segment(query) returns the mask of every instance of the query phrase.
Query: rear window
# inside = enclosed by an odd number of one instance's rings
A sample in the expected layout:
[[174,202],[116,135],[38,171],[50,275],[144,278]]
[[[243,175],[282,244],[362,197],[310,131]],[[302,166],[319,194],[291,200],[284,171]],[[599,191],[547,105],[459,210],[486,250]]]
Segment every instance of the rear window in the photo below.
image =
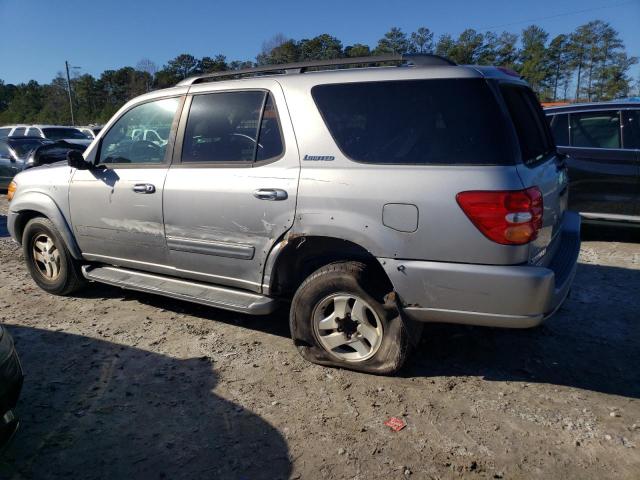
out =
[[185,131],[182,153],[182,163],[216,162],[223,163],[232,162],[252,162],[275,158],[282,154],[283,146],[277,116],[271,95],[261,91],[237,91],[197,95],[193,98]]
[[391,81],[320,85],[312,88],[312,95],[332,136],[343,153],[353,160],[360,162],[386,164],[442,164],[497,165],[514,164],[503,117],[495,97],[484,79],[437,79],[432,80]]
[[510,85],[502,85],[501,90],[514,125],[518,137],[523,163],[528,164],[540,161],[555,150],[551,136],[541,107],[537,99],[531,90],[525,87]]

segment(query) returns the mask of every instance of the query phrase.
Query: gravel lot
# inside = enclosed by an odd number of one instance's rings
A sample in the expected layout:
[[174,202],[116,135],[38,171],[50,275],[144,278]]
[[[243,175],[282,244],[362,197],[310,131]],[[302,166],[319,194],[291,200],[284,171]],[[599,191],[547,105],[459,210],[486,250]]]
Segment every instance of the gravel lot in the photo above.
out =
[[[572,298],[551,321],[534,330],[512,331],[456,326],[427,325],[419,350],[399,377],[386,378],[315,366],[302,361],[288,338],[287,312],[255,318],[95,284],[76,298],[57,298],[40,291],[27,275],[19,248],[9,238],[5,228],[6,200],[0,203],[0,319],[14,336],[27,375],[19,410],[23,425],[16,438],[0,458],[0,479],[97,478],[279,479],[354,478],[412,479],[461,477],[498,478],[640,478],[640,231],[587,229]],[[382,423],[394,415],[408,424],[397,433]]]

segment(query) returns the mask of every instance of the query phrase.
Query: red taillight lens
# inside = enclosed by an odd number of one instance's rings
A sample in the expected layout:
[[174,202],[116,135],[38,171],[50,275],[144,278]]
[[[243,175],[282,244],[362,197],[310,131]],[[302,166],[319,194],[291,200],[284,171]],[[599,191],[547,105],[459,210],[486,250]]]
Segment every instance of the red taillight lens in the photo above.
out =
[[459,193],[456,198],[459,205],[472,222],[487,238],[498,243],[508,245],[518,245],[525,244],[535,239],[542,226],[543,206],[543,197],[538,187],[532,187],[525,190],[513,191],[469,191]]

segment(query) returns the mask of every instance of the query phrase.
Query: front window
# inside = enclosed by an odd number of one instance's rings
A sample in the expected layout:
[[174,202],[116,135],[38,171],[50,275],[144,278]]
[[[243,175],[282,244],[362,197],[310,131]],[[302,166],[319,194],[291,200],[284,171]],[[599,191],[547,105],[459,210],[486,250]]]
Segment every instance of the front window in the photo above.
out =
[[63,140],[67,139],[82,140],[86,140],[89,138],[85,134],[78,129],[74,128],[43,128],[42,130],[44,137],[53,140]]
[[[180,101],[177,97],[149,102],[134,107],[122,116],[110,129],[103,138],[100,149],[99,163],[104,164],[110,163],[127,164],[158,164],[164,162],[167,148],[168,138]],[[146,140],[144,133],[151,130],[165,133],[165,138],[159,135],[160,141]]]
[[0,128],[0,138],[8,136],[11,131],[11,128]]
[[571,113],[570,118],[571,130],[571,145],[575,147],[616,149],[621,148],[620,121],[620,116],[618,111],[597,111],[595,112]]

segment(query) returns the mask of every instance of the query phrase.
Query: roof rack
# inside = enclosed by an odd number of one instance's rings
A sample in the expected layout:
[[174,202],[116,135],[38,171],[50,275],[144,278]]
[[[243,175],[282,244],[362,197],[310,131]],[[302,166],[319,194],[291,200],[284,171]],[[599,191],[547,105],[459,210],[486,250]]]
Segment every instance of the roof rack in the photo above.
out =
[[393,63],[401,65],[406,64],[416,66],[456,66],[454,62],[444,57],[433,54],[388,54],[386,55],[318,60],[272,65],[267,65],[250,68],[217,72],[199,75],[187,78],[179,82],[176,86],[187,86],[209,81],[225,79],[234,79],[253,76],[280,74],[300,74],[312,69],[321,70],[325,67],[345,67],[361,65],[372,66],[378,64]]

